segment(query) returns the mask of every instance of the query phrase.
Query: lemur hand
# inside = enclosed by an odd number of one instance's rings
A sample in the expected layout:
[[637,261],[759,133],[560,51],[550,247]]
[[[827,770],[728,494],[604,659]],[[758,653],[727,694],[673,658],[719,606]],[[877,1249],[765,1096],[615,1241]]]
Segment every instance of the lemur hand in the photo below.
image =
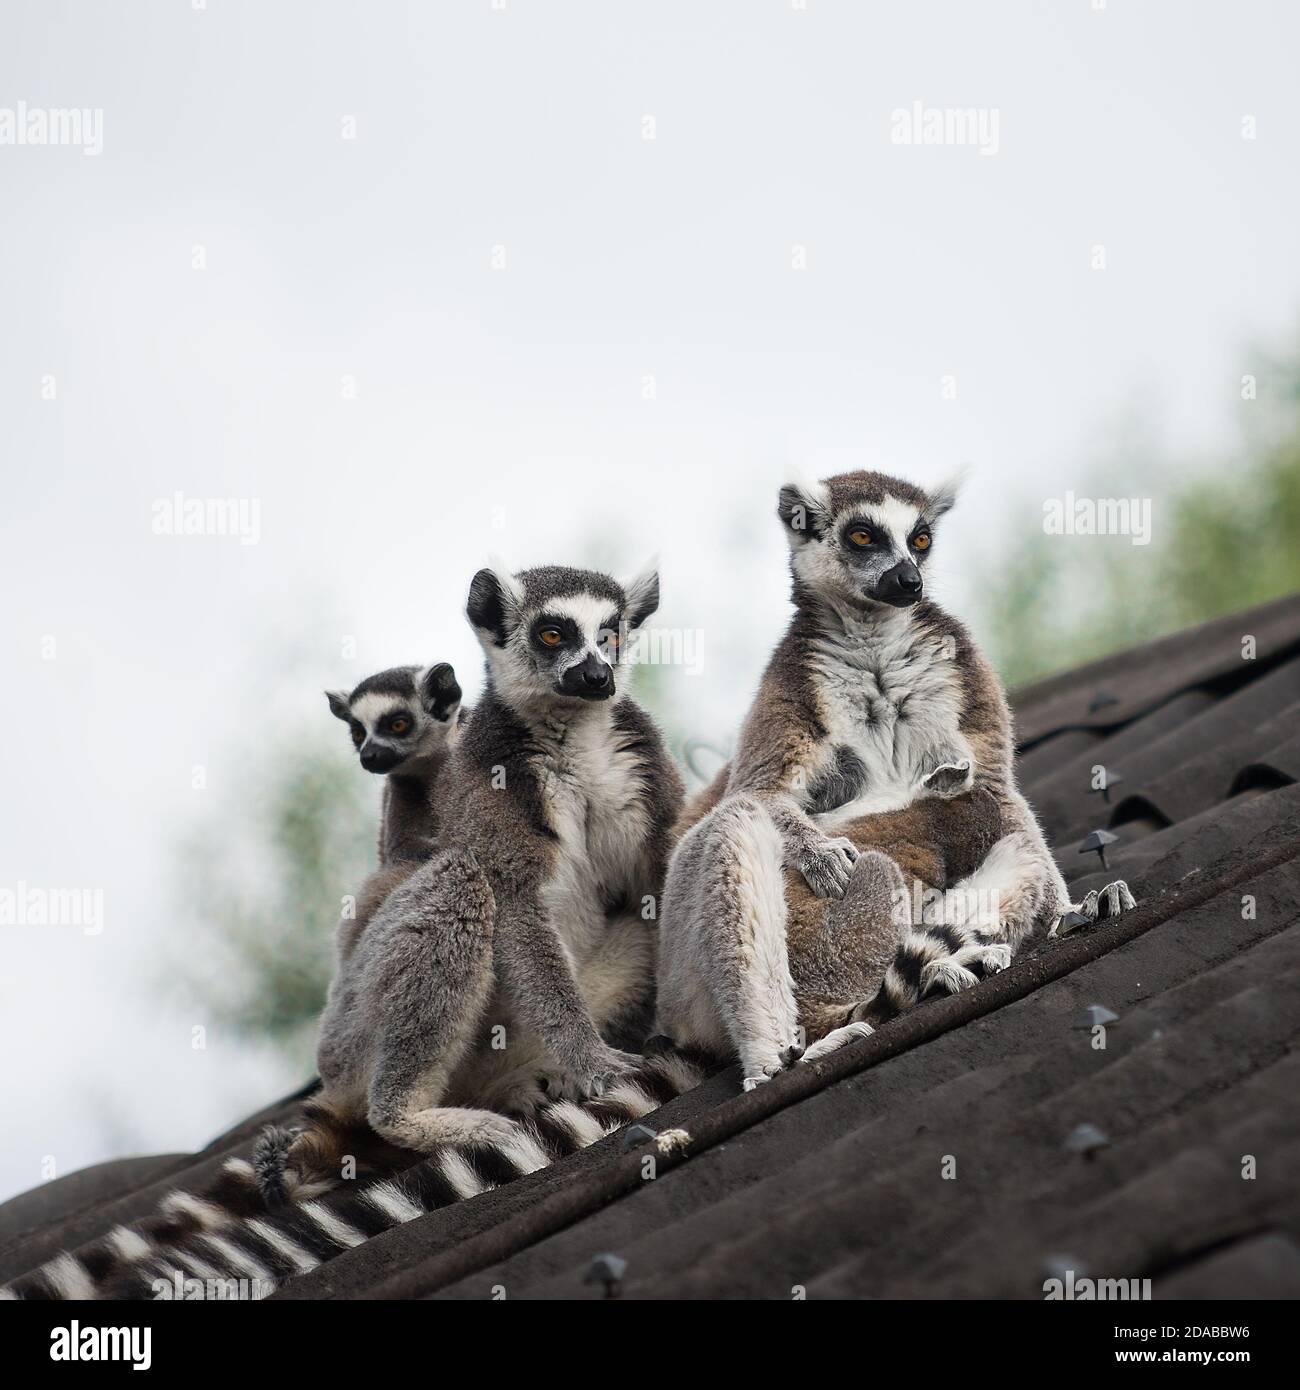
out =
[[598,1099],[625,1076],[644,1064],[644,1057],[609,1047],[605,1047],[578,1068],[561,1073],[549,1072],[539,1079],[551,1099]]
[[859,853],[850,840],[844,837],[822,837],[818,840],[809,841],[798,856],[795,864],[814,894],[820,898],[843,898]]
[[974,780],[973,764],[970,759],[954,757],[951,761],[944,761],[922,779],[922,785],[928,794],[943,798],[952,798],[962,794],[970,789]]

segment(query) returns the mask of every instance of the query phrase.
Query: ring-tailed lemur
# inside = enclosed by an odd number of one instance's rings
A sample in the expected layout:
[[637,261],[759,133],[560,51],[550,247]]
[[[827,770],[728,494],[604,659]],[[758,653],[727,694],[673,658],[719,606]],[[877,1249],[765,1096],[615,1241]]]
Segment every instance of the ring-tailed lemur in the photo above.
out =
[[[512,1121],[503,1140],[443,1146],[429,1156],[406,1153],[383,1179],[357,1182],[315,1199],[267,1210],[254,1164],[239,1156],[227,1159],[216,1181],[198,1193],[176,1190],[160,1203],[157,1214],[64,1253],[0,1289],[0,1299],[124,1299],[230,1297],[233,1281],[242,1281],[256,1299],[266,1296],[289,1280],[391,1228],[514,1179],[596,1142],[698,1084],[708,1072],[707,1060],[671,1053],[645,1060],[597,1100],[547,1102],[528,1119]],[[685,1132],[669,1130],[657,1137],[664,1148],[689,1141]]]
[[502,1112],[527,1113],[546,1099],[597,1097],[639,1060],[601,1035],[644,1038],[653,994],[656,911],[682,784],[651,720],[617,685],[628,636],[658,607],[658,578],[652,570],[624,588],[594,572],[547,566],[510,577],[485,568],[473,579],[466,611],[487,656],[485,694],[462,730],[439,788],[443,822],[436,853],[387,898],[331,985],[317,1053],[324,1089],[314,1103],[314,1124],[286,1146],[269,1141],[261,1157],[269,1188],[310,1195],[338,1178],[337,1159],[359,1127],[367,1126],[388,1143],[421,1152],[445,1143],[506,1142],[513,1130]]
[[[1010,713],[999,681],[963,625],[923,596],[925,567],[939,520],[956,500],[951,485],[928,495],[910,483],[859,471],[781,490],[778,509],[790,545],[795,616],[772,658],[744,726],[722,798],[680,838],[671,863],[661,918],[659,1028],[676,1041],[740,1056],[747,1085],[767,1079],[799,1057],[820,1057],[931,991],[958,991],[1006,964],[1031,929],[1059,918],[1070,906],[1064,882],[1014,777]],[[1082,906],[1096,917],[1133,905],[1127,887],[1118,882]],[[947,889],[937,900],[913,889]]]
[[[591,1142],[700,1081],[704,1068],[681,1054],[642,1060],[610,1045],[622,1022],[644,1030],[653,996],[655,915],[682,785],[651,720],[615,685],[628,634],[657,608],[658,576],[646,573],[624,589],[602,574],[549,567],[509,577],[486,569],[474,577],[467,612],[487,655],[488,687],[456,743],[445,778],[438,852],[388,898],[337,974],[323,1024],[319,1061],[325,1089],[310,1142],[293,1154],[294,1137],[273,1130],[260,1140],[254,1162],[232,1159],[211,1192],[172,1194],[159,1217],[61,1257],[13,1287],[21,1297],[147,1296],[153,1281],[174,1276],[261,1279],[264,1289],[387,1228],[538,1167]],[[340,1179],[330,1122],[348,1139],[373,1129],[413,1166],[406,1174],[352,1191],[312,1196]],[[264,1193],[279,1186],[301,1203],[267,1213]]]
[[432,854],[439,826],[436,784],[457,734],[462,692],[450,664],[443,662],[427,667],[395,667],[367,677],[350,692],[326,691],[331,712],[349,726],[351,739],[363,770],[385,777],[378,843],[379,865],[358,891],[353,911],[340,921],[336,940],[340,961],[350,955],[356,940],[387,896]]

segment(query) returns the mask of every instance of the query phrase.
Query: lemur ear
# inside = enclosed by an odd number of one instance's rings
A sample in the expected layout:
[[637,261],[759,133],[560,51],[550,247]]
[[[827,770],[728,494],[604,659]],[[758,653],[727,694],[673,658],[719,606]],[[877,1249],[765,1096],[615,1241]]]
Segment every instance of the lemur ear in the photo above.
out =
[[660,600],[660,584],[656,558],[654,558],[634,577],[622,585],[626,598],[622,617],[630,629],[639,628],[644,621],[657,611]]
[[925,510],[926,518],[933,522],[946,514],[955,505],[959,492],[964,485],[970,470],[966,466],[962,468],[931,490],[929,504]]
[[792,545],[802,544],[822,537],[830,515],[829,497],[821,484],[793,480],[780,489],[777,511]]
[[331,711],[337,718],[349,722],[351,718],[347,693],[342,691],[327,691],[325,693]]
[[430,715],[440,722],[448,722],[459,706],[462,698],[462,691],[456,679],[454,670],[449,663],[442,662],[425,669],[418,677],[417,684],[422,702]]
[[518,611],[520,598],[518,587],[510,576],[498,567],[484,567],[476,573],[471,582],[466,611],[471,625],[482,634],[489,634],[495,646],[504,646]]

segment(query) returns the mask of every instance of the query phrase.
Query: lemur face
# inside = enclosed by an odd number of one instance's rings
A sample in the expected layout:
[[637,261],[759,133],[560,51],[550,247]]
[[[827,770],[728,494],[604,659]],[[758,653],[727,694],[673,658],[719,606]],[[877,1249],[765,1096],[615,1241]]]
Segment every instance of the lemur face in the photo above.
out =
[[326,692],[332,713],[348,724],[362,767],[371,773],[384,774],[414,767],[441,749],[456,721],[462,694],[451,665],[440,663],[429,668],[411,667],[393,668],[364,679],[349,695],[339,691]]
[[929,494],[904,481],[876,473],[863,471],[838,475],[813,485],[789,484],[781,490],[778,507],[791,548],[793,574],[807,590],[830,599],[862,606],[886,605],[898,608],[910,606],[924,597],[924,569],[933,546],[935,523],[955,502],[955,486],[948,485]]
[[658,574],[652,567],[625,586],[598,572],[549,565],[510,576],[491,568],[480,570],[472,581],[466,613],[483,647],[494,682],[511,704],[608,700],[617,694],[616,672],[627,656],[630,636],[658,607]]

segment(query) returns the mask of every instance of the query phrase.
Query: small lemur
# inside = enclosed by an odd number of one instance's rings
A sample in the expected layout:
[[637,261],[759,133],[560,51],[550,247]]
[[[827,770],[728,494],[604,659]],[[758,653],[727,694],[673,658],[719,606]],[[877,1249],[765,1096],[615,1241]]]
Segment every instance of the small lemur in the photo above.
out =
[[[868,471],[782,488],[777,509],[790,545],[795,616],[768,666],[729,767],[697,801],[671,859],[661,919],[658,1027],[675,1042],[740,1056],[747,1086],[768,1079],[796,1060],[820,1057],[932,991],[957,991],[1008,965],[1015,949],[1036,926],[1052,923],[1070,908],[1066,887],[1014,776],[1010,713],[999,681],[963,625],[925,597],[923,575],[939,521],[956,499],[953,485],[928,494],[908,483]],[[1133,906],[1129,889],[1119,881],[1081,906],[1095,918]],[[915,914],[916,888],[947,890]]]
[[527,1113],[546,1099],[598,1097],[641,1060],[601,1036],[648,1025],[654,980],[655,917],[682,785],[651,720],[617,685],[628,637],[658,606],[658,576],[651,570],[624,587],[595,572],[546,566],[513,577],[485,568],[473,578],[466,612],[487,657],[485,695],[464,725],[439,785],[441,826],[434,855],[389,895],[336,975],[322,1020],[318,1056],[324,1091],[314,1103],[316,1121],[283,1156],[287,1189],[295,1190],[334,1172],[331,1133],[367,1125],[390,1144],[421,1152],[448,1142],[502,1141],[512,1130],[502,1112]]
[[363,770],[385,777],[378,845],[379,864],[357,893],[354,911],[339,922],[337,948],[340,961],[350,955],[359,936],[387,896],[432,854],[439,827],[437,785],[458,732],[462,692],[451,666],[444,662],[427,667],[395,667],[367,677],[350,692],[326,691],[331,712],[347,724]]

